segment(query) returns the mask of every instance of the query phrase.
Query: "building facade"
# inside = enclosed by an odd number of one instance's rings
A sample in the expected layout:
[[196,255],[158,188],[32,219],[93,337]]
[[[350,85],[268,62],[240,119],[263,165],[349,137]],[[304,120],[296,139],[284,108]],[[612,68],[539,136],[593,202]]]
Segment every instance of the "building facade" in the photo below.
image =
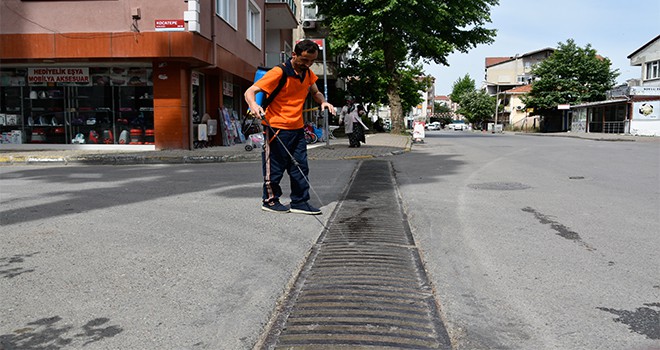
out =
[[503,122],[512,130],[519,130],[532,131],[537,130],[540,126],[539,116],[533,114],[531,110],[527,109],[522,99],[522,97],[530,93],[532,85],[529,84],[520,86],[504,91],[499,94],[501,111],[502,115],[505,119]]
[[[485,62],[485,79],[483,87],[491,96],[496,96],[498,108],[497,123],[513,128],[517,125],[526,128],[530,127],[528,121],[529,117],[519,97],[530,91],[522,86],[532,84],[534,78],[531,72],[534,66],[548,58],[555,50],[551,48],[542,49],[523,54],[510,57],[486,57]],[[498,107],[503,105],[503,109]],[[536,124],[532,121],[531,125]]]
[[548,58],[555,50],[551,48],[545,48],[520,55],[516,55],[511,57],[487,57],[485,60],[485,87],[488,93],[493,96],[500,92],[508,90],[518,86],[529,84],[533,81],[533,77],[531,73],[533,67]]
[[641,73],[640,79],[632,79],[626,84],[609,91],[607,100],[571,106],[571,132],[587,132],[628,134],[644,136],[660,136],[660,34],[645,44],[627,57],[630,61],[631,66],[639,66]]
[[137,3],[129,0],[68,2],[4,0],[0,14],[0,128],[3,148],[14,147],[68,148],[72,147],[166,149],[192,149],[200,140],[211,146],[232,143],[240,136],[240,120],[247,110],[241,94],[253,83],[258,67],[272,65],[294,46],[292,30],[298,26],[295,1],[233,0],[216,0],[212,1],[148,0]]

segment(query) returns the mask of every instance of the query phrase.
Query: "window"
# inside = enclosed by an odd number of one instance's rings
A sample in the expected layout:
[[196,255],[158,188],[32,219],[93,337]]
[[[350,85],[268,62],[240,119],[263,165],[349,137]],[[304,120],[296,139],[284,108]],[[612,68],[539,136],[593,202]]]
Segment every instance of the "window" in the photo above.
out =
[[261,47],[261,11],[252,0],[248,0],[247,21],[247,39],[251,42],[258,47]]
[[659,61],[655,61],[647,63],[646,64],[646,78],[644,79],[653,79],[660,78],[660,59]]
[[303,10],[302,17],[303,20],[308,20],[312,21],[321,20],[320,16],[317,15],[318,9],[314,2],[312,1],[303,1],[302,6]]
[[236,12],[237,10],[237,0],[216,0],[217,15],[223,19],[230,25],[235,28],[238,26],[236,22],[237,16]]

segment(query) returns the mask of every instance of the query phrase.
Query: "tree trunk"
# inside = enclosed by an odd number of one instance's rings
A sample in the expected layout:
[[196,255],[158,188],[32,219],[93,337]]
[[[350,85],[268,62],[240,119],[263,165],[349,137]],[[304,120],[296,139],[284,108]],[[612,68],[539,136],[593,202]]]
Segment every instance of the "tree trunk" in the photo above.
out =
[[391,133],[398,134],[403,133],[406,129],[403,118],[403,114],[400,95],[397,88],[391,86],[388,90],[387,94],[388,96],[390,108],[391,118]]

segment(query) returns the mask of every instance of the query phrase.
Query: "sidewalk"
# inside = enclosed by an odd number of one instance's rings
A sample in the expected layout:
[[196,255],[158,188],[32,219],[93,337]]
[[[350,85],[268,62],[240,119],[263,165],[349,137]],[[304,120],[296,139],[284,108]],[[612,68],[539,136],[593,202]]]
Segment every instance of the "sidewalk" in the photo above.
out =
[[567,132],[545,133],[535,133],[513,132],[504,132],[516,135],[531,136],[556,137],[562,137],[586,139],[597,141],[626,142],[653,142],[660,143],[660,137],[648,136],[637,136],[626,134],[589,133],[575,133]]
[[[237,144],[232,146],[220,146],[191,150],[98,150],[73,149],[61,150],[0,150],[0,166],[7,165],[31,165],[46,164],[50,165],[89,164],[125,165],[138,164],[162,164],[207,163],[249,161],[261,161],[261,154],[259,150],[246,151],[243,144]],[[358,148],[349,148],[347,138],[332,139],[328,145],[324,141],[308,146],[308,156],[310,160],[325,159],[360,159],[380,157],[403,153],[411,150],[412,144],[410,136],[379,133],[366,135],[367,143]],[[508,135],[576,138],[598,141],[627,142],[649,142],[660,143],[660,137],[636,136],[628,135],[593,133],[572,133],[568,132],[554,133],[537,133],[503,132]]]
[[[0,165],[30,165],[45,164],[49,165],[90,164],[124,165],[137,164],[163,164],[204,163],[246,161],[261,161],[261,150],[245,151],[245,144],[237,144],[232,146],[220,146],[190,150],[148,150],[144,151],[126,150],[92,150],[78,149],[56,150],[11,150],[3,151],[0,147]],[[378,133],[367,135],[366,143],[358,148],[349,148],[347,138],[331,139],[329,145],[322,141],[308,146],[308,156],[310,160],[323,159],[357,159],[381,157],[411,151],[411,140],[409,136]]]

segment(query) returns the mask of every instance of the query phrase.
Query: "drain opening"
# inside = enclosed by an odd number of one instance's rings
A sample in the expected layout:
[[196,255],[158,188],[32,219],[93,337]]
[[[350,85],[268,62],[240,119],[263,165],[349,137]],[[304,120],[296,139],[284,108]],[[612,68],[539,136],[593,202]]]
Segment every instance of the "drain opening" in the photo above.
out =
[[[339,347],[357,347],[372,346],[396,349],[450,349],[450,341],[446,330],[440,319],[434,297],[400,202],[390,163],[386,161],[371,160],[360,163],[350,185],[326,230],[320,238],[286,302],[286,306],[268,333],[263,349],[329,349]],[[354,213],[362,213],[358,218]]]

